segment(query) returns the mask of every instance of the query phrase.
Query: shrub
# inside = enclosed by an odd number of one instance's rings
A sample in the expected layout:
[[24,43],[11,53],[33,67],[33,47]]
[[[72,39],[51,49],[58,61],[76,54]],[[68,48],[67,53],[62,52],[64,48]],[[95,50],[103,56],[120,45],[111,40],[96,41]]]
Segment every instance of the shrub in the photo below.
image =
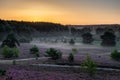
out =
[[75,53],[77,52],[77,49],[76,48],[72,48],[72,52]]
[[110,56],[114,59],[116,60],[120,60],[120,52],[119,52],[116,50],[114,50],[111,54]]
[[90,76],[93,76],[96,72],[97,63],[92,60],[90,56],[87,56],[86,60],[82,63],[82,67],[85,68],[86,68],[87,71]]
[[10,48],[9,47],[5,45],[3,48],[2,54],[5,58],[10,57],[14,56],[8,52],[10,52]]
[[5,69],[1,69],[0,67],[0,76],[6,75],[6,70]]
[[82,35],[83,41],[82,42],[86,44],[90,44],[94,41],[93,36],[91,33],[85,33],[83,34]]
[[18,48],[14,47],[15,48],[11,48],[12,50],[13,55],[14,53],[13,57],[19,57],[19,53],[18,55],[19,51]]
[[106,32],[102,35],[101,36],[102,41],[101,44],[103,46],[115,46],[116,44],[116,37],[114,33],[110,32],[106,31],[108,32]]
[[50,57],[54,60],[56,60],[61,58],[62,57],[62,53],[59,51],[53,48],[49,48],[50,49],[47,49],[46,53],[48,54],[46,55]]
[[71,52],[68,57],[68,61],[71,62],[75,61],[74,60],[74,56]]
[[19,56],[18,52],[19,53],[18,49],[16,47],[12,48],[9,47],[5,45],[3,48],[3,50],[2,54],[5,58],[18,57]]
[[69,42],[71,45],[75,44],[75,41],[72,39],[71,38]]
[[39,52],[39,50],[37,46],[35,45],[30,49],[30,53],[35,54],[38,52]]

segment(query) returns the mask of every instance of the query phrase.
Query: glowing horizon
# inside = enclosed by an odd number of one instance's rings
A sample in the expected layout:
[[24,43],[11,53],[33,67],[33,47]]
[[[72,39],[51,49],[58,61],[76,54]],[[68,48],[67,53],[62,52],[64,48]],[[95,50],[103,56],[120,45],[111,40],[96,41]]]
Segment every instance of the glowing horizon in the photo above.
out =
[[0,19],[12,20],[27,21],[37,21],[48,22],[52,22],[64,24],[120,24],[120,18],[119,13],[120,15],[119,5],[120,1],[118,0],[1,0],[0,3],[0,11],[1,9],[0,15]]

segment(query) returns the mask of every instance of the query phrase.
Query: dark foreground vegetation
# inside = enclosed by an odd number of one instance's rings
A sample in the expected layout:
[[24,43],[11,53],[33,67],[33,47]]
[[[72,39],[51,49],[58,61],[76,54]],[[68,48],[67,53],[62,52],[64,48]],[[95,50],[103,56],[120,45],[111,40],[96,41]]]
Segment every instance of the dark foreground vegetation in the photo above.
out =
[[[3,80],[119,80],[120,76],[119,77],[120,73],[116,71],[117,72],[109,71],[102,71],[102,70],[96,73],[97,74],[93,77],[90,77],[85,71],[80,69],[79,67],[78,69],[72,68],[67,68],[61,67],[63,68],[57,67],[56,68],[54,67],[55,68],[50,67],[34,66],[30,66],[16,65],[12,66],[14,65],[2,65],[2,67],[5,67],[7,71],[6,74],[7,75],[2,76],[4,75],[0,76],[0,79]],[[7,67],[4,66],[9,66],[9,68]]]

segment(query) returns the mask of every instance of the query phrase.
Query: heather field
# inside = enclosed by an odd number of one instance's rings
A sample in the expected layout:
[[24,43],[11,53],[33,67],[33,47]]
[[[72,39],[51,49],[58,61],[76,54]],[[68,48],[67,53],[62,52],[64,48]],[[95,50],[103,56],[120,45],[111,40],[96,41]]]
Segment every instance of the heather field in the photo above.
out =
[[120,5],[120,0],[0,0],[0,58],[0,80],[120,80],[120,18],[118,14]]
[[40,72],[36,71],[32,71],[20,70],[13,70],[15,69],[11,70],[13,69],[9,70],[8,74],[13,77],[13,80],[119,80],[120,76],[119,77],[120,73],[110,73],[112,74],[104,73],[100,73],[96,75],[97,76],[93,78],[89,77],[86,73],[79,72],[81,73],[69,72],[65,72],[61,70],[59,72],[51,71],[52,72],[48,71],[43,71],[45,72],[39,71]]
[[[94,77],[90,77],[87,73],[83,72],[81,69],[77,68],[78,69],[72,68],[58,68],[46,67],[26,66],[21,65],[17,66],[19,65],[15,66],[10,66],[10,64],[8,69],[7,67],[8,71],[7,69],[7,74],[6,76],[2,76],[1,75],[0,80],[119,80],[120,76],[119,77],[120,73],[120,72],[114,71],[115,72],[111,71],[98,71],[98,72]],[[11,79],[6,79],[8,78],[13,78]],[[3,66],[7,66],[9,65],[5,65]]]
[[[12,62],[13,58],[11,58],[8,60],[4,60],[1,55],[1,59],[0,63],[1,67],[7,69],[7,73],[5,76],[1,76],[0,79],[0,80],[10,80],[8,79],[6,78],[13,78],[11,80],[119,80],[120,76],[119,76],[120,74],[119,69],[120,69],[119,65],[120,65],[119,61],[117,61],[113,60],[110,56],[111,51],[112,51],[117,48],[116,47],[104,47],[92,45],[77,44],[73,45],[60,43],[35,43],[31,42],[33,43],[22,43],[20,47],[18,47],[19,49],[19,57],[14,59],[15,61],[16,59],[16,65],[13,65]],[[98,69],[97,74],[93,77],[91,78],[85,71],[78,67],[65,67],[63,66],[65,65],[69,65],[68,62],[67,58],[69,53],[72,52],[73,47],[77,49],[76,53],[74,53],[74,57],[75,61],[74,62],[74,66],[80,66],[81,64],[85,59],[88,54],[90,55],[92,59],[98,63],[98,67],[103,68],[107,68],[109,69],[101,70]],[[46,57],[44,56],[46,51],[48,48],[55,48],[63,53],[62,57],[63,58],[56,61],[52,60],[48,57]],[[39,49],[40,50],[39,53],[40,56],[37,60],[34,55],[30,54],[29,49],[34,45],[36,45]],[[34,64],[42,64],[57,65],[62,65],[63,67],[56,67],[58,66],[52,67],[46,66],[32,65]],[[117,68],[117,70],[111,70],[111,68]],[[27,59],[25,60],[20,60],[22,59]],[[120,50],[119,49],[119,48],[116,49]]]
[[[115,66],[119,67],[120,64],[119,61],[117,61],[113,60],[110,56],[110,54],[114,49],[118,49],[119,51],[119,48],[115,47],[104,47],[92,45],[79,44],[81,43],[73,45],[60,43],[22,43],[20,47],[18,47],[19,49],[19,57],[17,59],[35,58],[35,55],[31,54],[30,53],[29,49],[34,45],[35,45],[39,48],[39,52],[40,58],[43,57],[44,57],[45,53],[46,55],[46,50],[49,48],[57,48],[55,49],[59,50],[63,53],[62,58],[61,60],[58,60],[58,62],[66,62],[67,60],[67,58],[70,52],[72,52],[72,49],[75,48],[78,50],[74,53],[75,60],[75,63],[79,63],[78,64],[84,60],[88,54],[90,55],[92,59],[99,63],[99,65],[107,66],[112,65],[110,66]],[[52,61],[53,60],[49,60],[48,61],[45,57],[44,59],[40,59],[41,60],[37,62],[44,63],[51,63]],[[2,59],[5,59],[3,58],[2,57],[1,55],[1,58]],[[45,59],[47,60],[43,60]]]

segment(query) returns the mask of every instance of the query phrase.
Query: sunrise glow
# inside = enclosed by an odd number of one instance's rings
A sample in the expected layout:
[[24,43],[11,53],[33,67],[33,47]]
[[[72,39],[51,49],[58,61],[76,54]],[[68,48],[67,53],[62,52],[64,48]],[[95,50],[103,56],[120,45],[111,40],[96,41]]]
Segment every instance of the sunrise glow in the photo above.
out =
[[53,22],[65,24],[120,24],[120,15],[119,17],[120,12],[118,8],[119,8],[119,5],[120,1],[116,0],[0,0],[0,18],[2,19],[13,20],[17,20],[22,21],[20,20],[27,21],[38,21]]

